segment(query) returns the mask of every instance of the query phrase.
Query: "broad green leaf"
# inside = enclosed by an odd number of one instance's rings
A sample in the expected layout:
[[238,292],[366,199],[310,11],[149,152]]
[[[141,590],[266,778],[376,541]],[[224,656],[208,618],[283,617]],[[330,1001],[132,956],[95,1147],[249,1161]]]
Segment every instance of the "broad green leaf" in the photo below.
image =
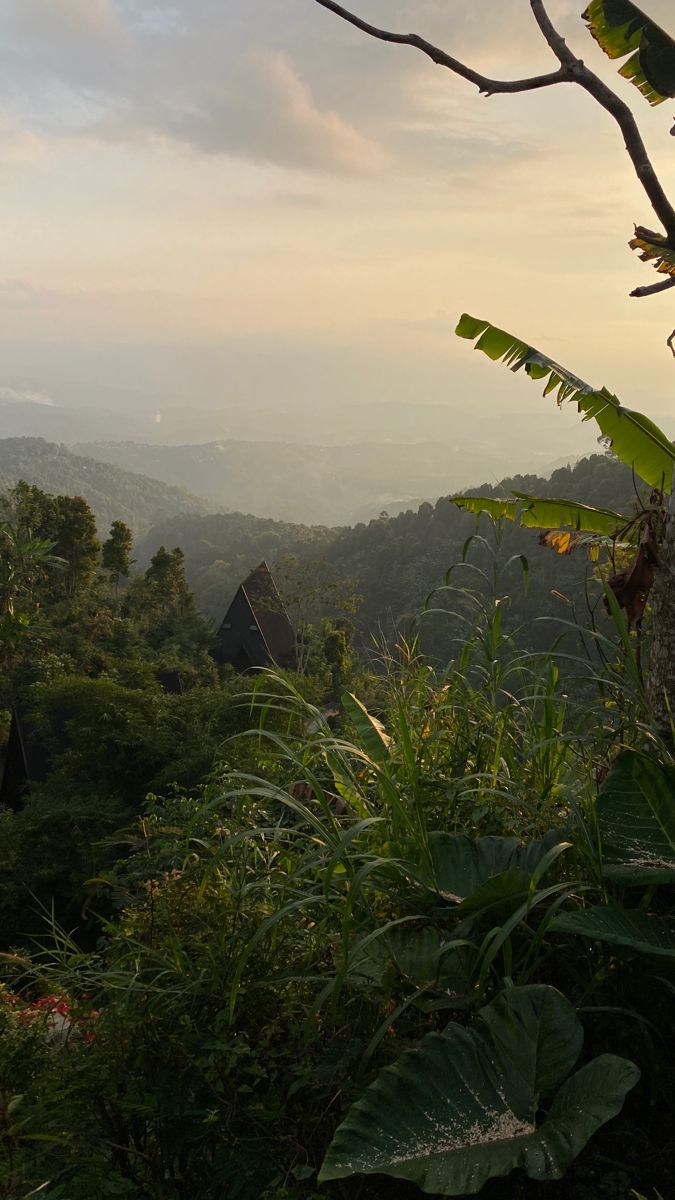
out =
[[673,444],[659,428],[643,414],[624,408],[616,397],[605,388],[595,389],[526,343],[486,322],[463,314],[455,332],[461,337],[476,340],[476,346],[494,360],[503,360],[514,372],[524,368],[526,373],[536,379],[547,377],[544,396],[556,389],[559,406],[565,401],[575,402],[584,420],[594,420],[603,436],[608,438],[615,454],[651,486],[669,491],[675,462],[675,449]]
[[510,989],[482,1011],[471,1030],[453,1023],[441,1034],[428,1034],[417,1049],[405,1053],[394,1066],[385,1068],[350,1111],[329,1148],[319,1178],[323,1181],[354,1175],[384,1173],[411,1181],[427,1193],[452,1196],[475,1195],[490,1178],[503,1177],[519,1166],[534,1180],[559,1179],[595,1131],[621,1109],[626,1093],[639,1079],[639,1070],[629,1061],[606,1054],[580,1070],[559,1089],[547,1116],[537,1124],[540,1099],[555,1092],[577,1060],[584,1034],[570,1002],[550,987],[537,985]]
[[459,904],[472,896],[490,880],[507,872],[517,870],[529,879],[554,846],[568,847],[554,830],[539,841],[534,841],[523,847],[516,838],[489,836],[476,839],[466,834],[449,834],[433,831],[429,836],[429,847],[435,886],[442,896]]
[[435,983],[457,993],[467,992],[471,981],[471,961],[461,947],[452,947],[445,936],[435,927],[414,928],[407,925],[394,928],[375,938],[370,938],[363,944],[357,943],[350,952],[349,975],[353,979],[381,986],[388,975],[397,974],[418,984]]
[[521,526],[532,528],[557,529],[564,526],[568,526],[578,531],[594,532],[613,537],[630,519],[609,509],[594,507],[557,498],[543,499],[514,490],[514,500],[504,500],[484,498],[477,496],[461,496],[451,497],[452,503],[463,509],[476,513],[485,512],[495,519],[503,517],[513,520],[519,517]]
[[388,758],[391,739],[378,719],[371,715],[361,701],[351,693],[345,693],[342,697],[342,704],[348,716],[356,730],[360,740],[361,747],[372,761],[381,765]]
[[675,41],[629,0],[593,0],[583,14],[592,35],[609,58],[617,59],[632,55],[620,70],[620,74],[634,84],[653,106],[675,95]]
[[466,916],[483,912],[497,913],[501,916],[511,913],[525,901],[529,893],[532,880],[531,874],[521,868],[515,867],[494,876],[481,885],[458,906],[458,912]]
[[488,1030],[491,1042],[497,1051],[497,1061],[501,1068],[517,1066],[523,1078],[523,1089],[538,1102],[540,1096],[552,1096],[574,1067],[583,1047],[583,1029],[573,1007],[561,993],[546,984],[508,989],[479,1012],[478,1027]]
[[675,958],[675,920],[651,916],[639,910],[627,910],[618,905],[603,904],[575,912],[559,913],[552,921],[548,929],[555,932],[574,934],[589,939],[629,948],[638,953],[663,957]]
[[515,499],[499,499],[477,496],[453,496],[448,499],[459,508],[477,514],[485,513],[495,520],[503,518],[514,520],[518,517],[521,507]]
[[597,820],[603,848],[603,873],[606,878],[625,884],[675,883],[675,769],[638,752],[626,751],[618,756],[600,790],[597,805]]

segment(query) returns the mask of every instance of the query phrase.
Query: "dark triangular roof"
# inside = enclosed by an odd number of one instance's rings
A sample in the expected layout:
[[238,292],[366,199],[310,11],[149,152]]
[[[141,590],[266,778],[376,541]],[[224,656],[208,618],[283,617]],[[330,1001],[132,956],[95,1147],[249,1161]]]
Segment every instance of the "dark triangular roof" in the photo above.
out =
[[267,564],[264,560],[250,574],[241,586],[248,600],[272,659],[276,662],[280,662],[295,650],[295,636],[287,612]]
[[295,655],[295,634],[284,605],[267,565],[264,560],[249,575],[240,586],[217,633],[217,656],[222,661],[233,663],[239,669],[245,669],[249,666],[262,666],[274,663],[280,666],[292,666]]

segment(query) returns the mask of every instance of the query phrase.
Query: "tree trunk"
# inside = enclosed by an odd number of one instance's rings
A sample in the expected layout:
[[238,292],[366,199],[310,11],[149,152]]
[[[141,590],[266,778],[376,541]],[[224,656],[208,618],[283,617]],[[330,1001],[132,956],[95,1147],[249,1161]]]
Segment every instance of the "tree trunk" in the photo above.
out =
[[652,608],[652,633],[649,668],[646,686],[646,699],[653,723],[663,736],[672,739],[675,729],[675,525],[674,494],[671,494],[670,511],[666,519],[664,533],[659,550],[659,565],[656,570],[651,596]]

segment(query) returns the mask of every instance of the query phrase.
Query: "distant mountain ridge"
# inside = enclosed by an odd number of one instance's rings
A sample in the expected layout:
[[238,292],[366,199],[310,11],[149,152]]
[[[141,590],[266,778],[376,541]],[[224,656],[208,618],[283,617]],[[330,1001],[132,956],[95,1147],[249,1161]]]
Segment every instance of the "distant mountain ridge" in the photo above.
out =
[[209,506],[180,488],[89,458],[75,454],[65,447],[39,438],[0,438],[0,491],[6,491],[22,479],[54,494],[81,495],[92,508],[101,534],[106,534],[113,520],[123,520],[138,538],[157,522],[182,513],[205,514]]
[[83,443],[75,447],[78,453],[184,487],[208,502],[212,510],[248,512],[260,517],[307,524],[346,525],[374,517],[391,506],[396,510],[419,502],[419,496],[436,496],[463,488],[473,479],[499,471],[500,459],[468,446],[457,447],[441,442],[369,442],[346,445],[324,445],[226,439],[197,445],[153,445],[130,442]]

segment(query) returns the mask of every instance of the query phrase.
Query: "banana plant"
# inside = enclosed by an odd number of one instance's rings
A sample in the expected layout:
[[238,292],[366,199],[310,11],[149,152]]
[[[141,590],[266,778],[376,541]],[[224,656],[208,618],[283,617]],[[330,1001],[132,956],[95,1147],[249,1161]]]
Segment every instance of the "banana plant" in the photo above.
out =
[[651,105],[658,105],[668,98],[675,97],[675,41],[630,0],[592,0],[582,17],[599,46],[612,59],[628,58],[618,73],[634,84]]
[[649,505],[636,517],[559,499],[546,499],[515,492],[512,499],[495,500],[477,496],[450,497],[457,506],[476,513],[485,511],[493,517],[519,518],[522,525],[546,530],[540,540],[567,554],[581,544],[589,544],[595,551],[601,539],[630,538],[635,545],[635,557],[629,569],[614,576],[608,583],[631,624],[640,623],[652,585],[654,594],[650,665],[646,694],[655,726],[669,733],[675,706],[675,518],[669,514],[666,498],[669,492],[671,509],[673,505],[672,482],[675,469],[675,445],[653,421],[638,411],[627,408],[605,387],[595,388],[529,344],[485,320],[464,313],[456,327],[457,336],[470,340],[493,361],[503,361],[514,372],[522,370],[532,379],[544,383],[543,396],[554,394],[558,405],[574,403],[583,420],[593,420],[617,457],[652,489]]
[[[626,59],[619,71],[620,75],[632,83],[653,107],[675,96],[675,41],[648,16],[630,0],[592,0],[582,16],[596,42],[608,57],[613,60]],[[672,238],[637,224],[630,247],[638,252],[642,261],[651,263],[659,273],[675,279],[675,249],[672,244]],[[639,288],[631,294],[640,296],[645,293]]]

